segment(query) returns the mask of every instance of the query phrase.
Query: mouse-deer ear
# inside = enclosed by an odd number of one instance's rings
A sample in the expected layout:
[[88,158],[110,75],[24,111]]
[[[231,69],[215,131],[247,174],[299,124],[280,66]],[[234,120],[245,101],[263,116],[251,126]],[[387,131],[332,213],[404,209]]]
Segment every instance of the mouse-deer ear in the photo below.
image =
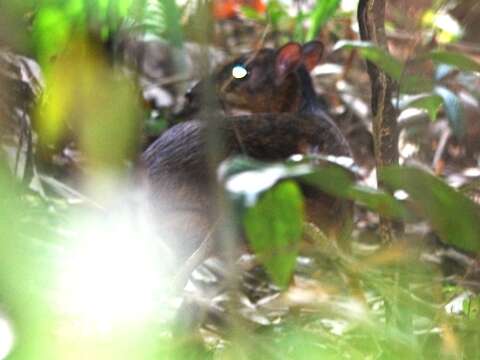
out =
[[301,45],[295,42],[289,42],[277,50],[275,61],[275,73],[276,77],[275,82],[277,86],[284,81],[283,80],[301,64],[302,58],[302,49]]
[[302,52],[303,56],[302,61],[308,71],[311,71],[320,61],[322,57],[324,49],[324,45],[318,41],[311,41],[305,44],[304,44],[302,48]]

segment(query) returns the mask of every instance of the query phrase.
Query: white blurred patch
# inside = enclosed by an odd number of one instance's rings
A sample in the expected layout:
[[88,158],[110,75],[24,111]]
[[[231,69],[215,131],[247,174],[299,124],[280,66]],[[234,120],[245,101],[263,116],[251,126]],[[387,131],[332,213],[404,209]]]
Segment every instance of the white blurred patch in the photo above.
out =
[[405,200],[409,197],[408,193],[403,190],[398,190],[394,192],[394,197],[399,200]]
[[401,146],[399,151],[401,156],[404,158],[408,158],[418,153],[419,149],[419,148],[416,144],[410,143],[406,143],[402,146]]
[[[272,187],[279,180],[288,175],[288,176],[299,175],[307,173],[310,171],[309,165],[302,166],[300,165],[293,171],[287,174],[283,165],[281,164],[277,166],[271,166],[262,170],[246,171],[231,177],[226,181],[225,186],[227,190],[233,193],[243,193],[247,197],[245,199],[247,206],[253,205],[258,194],[258,193],[266,190]],[[222,169],[219,170],[220,177],[222,177]]]
[[10,322],[6,316],[0,312],[0,360],[6,359],[9,354],[12,350],[15,342],[15,338],[13,328]]
[[345,156],[340,156],[328,155],[327,157],[327,161],[328,160],[344,167],[349,168],[353,166],[354,165],[354,161],[351,157]]
[[470,177],[474,178],[476,177],[480,177],[480,168],[472,167],[473,168],[468,168],[463,171],[463,173],[466,177]]
[[235,66],[234,66],[232,70],[232,74],[233,78],[237,79],[241,79],[245,78],[248,74],[248,73],[247,69],[243,66],[239,65]]
[[167,317],[172,315],[171,303],[173,299],[172,290],[172,256],[158,238],[155,230],[145,214],[135,216],[133,211],[118,207],[107,215],[91,216],[74,225],[72,230],[76,235],[73,242],[65,245],[65,253],[60,260],[58,267],[58,294],[56,299],[58,308],[66,315],[77,319],[82,326],[101,334],[109,333],[113,328],[145,323],[152,319],[159,319],[161,314]]
[[453,299],[447,304],[445,306],[445,311],[449,314],[462,314],[464,310],[464,305],[465,301],[469,300],[473,295],[470,291],[465,291],[457,296]]
[[358,4],[358,0],[341,0],[340,7],[340,9],[344,12],[356,12]]

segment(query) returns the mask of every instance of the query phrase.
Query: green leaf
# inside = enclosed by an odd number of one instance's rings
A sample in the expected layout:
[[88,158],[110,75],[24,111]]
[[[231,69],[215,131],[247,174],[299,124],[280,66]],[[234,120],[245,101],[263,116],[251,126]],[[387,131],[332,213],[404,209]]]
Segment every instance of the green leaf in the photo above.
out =
[[33,26],[33,36],[37,49],[37,53],[41,63],[46,64],[50,63],[52,57],[63,51],[67,44],[70,36],[72,24],[72,19],[66,16],[64,12],[55,7],[44,7],[38,11]]
[[332,17],[332,16],[340,5],[340,0],[317,0],[316,5],[310,17],[311,22],[307,36],[306,40],[309,41],[315,39],[318,34],[319,29],[323,26],[328,19]]
[[274,282],[281,287],[287,287],[295,267],[299,244],[302,233],[304,215],[302,194],[298,186],[292,181],[285,181],[263,195],[259,202],[247,211],[244,218],[244,226],[248,241]]
[[241,207],[252,206],[262,194],[270,189],[283,179],[296,179],[301,183],[316,187],[324,192],[340,198],[353,200],[373,211],[378,212],[385,216],[402,219],[407,218],[408,214],[402,203],[383,191],[357,184],[354,173],[344,167],[334,162],[317,157],[314,166],[308,161],[289,163],[266,164],[244,157],[237,157],[223,163],[220,170],[220,176],[225,182],[225,186],[231,198],[236,199]]
[[265,20],[265,16],[255,9],[249,6],[241,6],[240,9],[241,14],[247,19],[249,20],[256,21],[260,22]]
[[376,65],[393,79],[399,83],[400,91],[403,93],[409,93],[428,92],[433,90],[433,83],[432,79],[418,75],[408,75],[404,73],[404,65],[398,60],[383,49],[370,42],[358,41],[349,41],[341,40],[336,43],[333,49],[333,51],[344,49],[356,49],[362,57]]
[[399,84],[400,92],[406,94],[416,94],[422,92],[429,92],[433,91],[434,83],[432,79],[425,76],[419,75],[409,75],[403,74],[400,80],[399,79]]
[[466,71],[480,72],[480,63],[469,57],[459,52],[453,52],[447,51],[435,50],[428,53],[427,57],[433,60],[434,62],[449,65],[454,66],[461,70]]
[[435,176],[419,169],[408,167],[391,167],[383,170],[383,179],[386,185],[394,189],[401,189],[407,192],[414,204],[414,208],[425,218],[429,221],[442,240],[447,243],[469,251],[480,251],[480,207],[464,195],[457,191]]
[[432,121],[436,120],[437,114],[439,109],[443,102],[441,97],[438,95],[430,93],[425,94],[421,94],[414,96],[408,97],[400,103],[400,108],[403,110],[407,108],[417,108],[421,109],[426,110],[429,116]]
[[341,40],[336,43],[333,49],[335,51],[343,49],[354,49],[358,50],[362,57],[372,62],[378,66],[395,80],[400,82],[403,70],[403,66],[401,62],[382,49],[370,42],[358,41],[347,41]]
[[351,174],[345,169],[335,164],[331,164],[327,166],[322,166],[322,168],[315,172],[301,177],[301,181],[305,182],[316,187],[325,192],[337,197],[353,200],[371,210],[388,217],[402,219],[406,218],[408,214],[402,203],[384,191],[357,184]]
[[463,109],[459,99],[457,95],[456,95],[446,87],[438,86],[434,88],[434,93],[442,99],[446,114],[449,121],[451,127],[456,135],[459,136],[463,135],[464,131],[463,116]]
[[274,28],[277,27],[280,21],[286,18],[290,18],[288,14],[282,5],[278,0],[272,0],[267,2],[267,17]]
[[169,43],[178,48],[183,45],[183,33],[181,23],[181,17],[180,10],[176,4],[175,0],[157,0],[157,3],[163,8],[165,16],[165,28],[166,32],[165,36]]

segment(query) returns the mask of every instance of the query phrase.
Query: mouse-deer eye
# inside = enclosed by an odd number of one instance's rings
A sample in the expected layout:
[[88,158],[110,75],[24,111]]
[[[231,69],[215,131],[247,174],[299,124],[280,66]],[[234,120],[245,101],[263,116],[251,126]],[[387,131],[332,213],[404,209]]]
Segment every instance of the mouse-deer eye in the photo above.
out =
[[239,79],[237,80],[244,79],[248,76],[248,74],[249,72],[245,66],[240,64],[236,64],[238,65],[234,65],[232,68],[231,74],[234,79]]

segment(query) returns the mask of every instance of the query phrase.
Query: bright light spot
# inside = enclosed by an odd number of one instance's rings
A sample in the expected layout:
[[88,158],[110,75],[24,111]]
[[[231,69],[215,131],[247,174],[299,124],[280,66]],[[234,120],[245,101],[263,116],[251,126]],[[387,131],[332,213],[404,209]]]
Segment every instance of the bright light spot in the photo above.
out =
[[463,313],[464,309],[464,303],[472,297],[472,293],[469,291],[465,291],[457,296],[444,307],[447,314],[459,314]]
[[374,189],[377,189],[377,180],[376,171],[375,169],[370,172],[370,173],[364,180],[365,185],[370,187]]
[[446,13],[439,13],[435,18],[434,22],[435,26],[439,28],[441,30],[456,37],[460,36],[462,32],[462,30],[457,20],[454,19],[450,14]]
[[403,158],[408,158],[414,155],[419,152],[419,147],[415,144],[411,143],[407,143],[400,147],[400,153]]
[[0,314],[0,360],[6,359],[6,358],[11,351],[15,342],[15,338],[13,330],[11,325],[9,321]]
[[[402,111],[399,116],[398,121],[400,122],[405,120],[406,119],[421,115],[421,114],[425,113],[425,110],[416,108],[411,108],[411,107]],[[404,99],[408,99],[408,97],[404,97]]]
[[459,38],[462,35],[463,31],[460,25],[456,19],[446,12],[442,11],[435,13],[431,11],[427,11],[424,15],[422,20],[425,26],[433,26],[438,32],[437,40],[441,43],[447,43]]
[[327,158],[328,160],[344,167],[349,168],[353,166],[354,165],[354,161],[351,157],[343,156],[338,156],[328,155]]
[[81,227],[77,230],[80,235],[76,242],[69,247],[61,261],[59,272],[59,290],[58,305],[66,314],[79,318],[80,322],[100,334],[108,333],[117,325],[139,324],[153,318],[158,318],[159,305],[164,304],[170,292],[169,273],[168,255],[151,234],[143,234],[139,226],[132,226],[133,220],[121,216],[121,218],[99,219]]
[[341,2],[340,7],[343,12],[355,12],[357,8],[358,4],[358,0],[341,0]]
[[394,197],[399,200],[405,200],[409,197],[408,193],[403,190],[398,190],[394,192]]
[[480,177],[480,168],[475,168],[471,167],[473,168],[468,168],[463,171],[464,175],[468,177]]
[[233,67],[232,72],[232,76],[236,79],[241,79],[245,78],[248,74],[248,72],[246,68],[242,65],[237,65]]
[[[278,177],[283,173],[282,169],[274,169],[266,169],[266,171],[246,171],[230,178],[226,184],[226,188],[233,193],[243,193],[247,194],[246,204],[254,204],[256,194],[260,191],[270,188],[278,181]],[[249,198],[248,194],[253,194]],[[268,171],[268,175],[264,174]]]
[[321,75],[338,75],[342,73],[343,69],[344,68],[340,65],[332,63],[323,63],[325,64],[317,65],[311,72],[312,74],[316,76]]
[[290,157],[291,162],[292,161],[295,162],[299,162],[303,161],[304,157],[302,154],[295,154]]

